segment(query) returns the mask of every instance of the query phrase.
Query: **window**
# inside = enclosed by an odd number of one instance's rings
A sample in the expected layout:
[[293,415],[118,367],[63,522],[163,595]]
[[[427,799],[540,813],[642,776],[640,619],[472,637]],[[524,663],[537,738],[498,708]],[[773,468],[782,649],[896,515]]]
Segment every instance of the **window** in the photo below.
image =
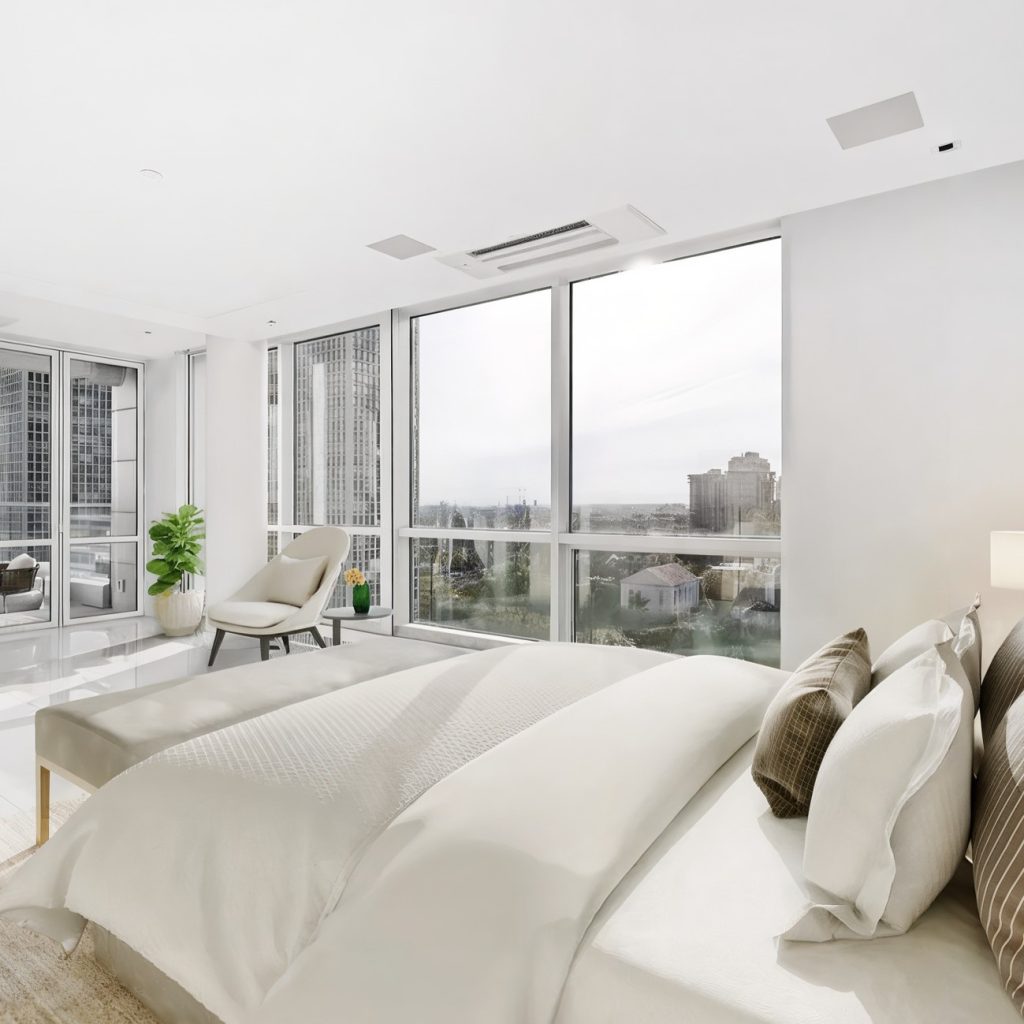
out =
[[415,388],[413,395],[413,508],[415,525],[438,528],[545,530],[550,528],[550,356],[551,310],[549,289],[415,318],[411,325]]
[[779,241],[769,241],[580,282],[572,285],[573,528],[584,533],[771,536],[779,535],[779,479],[781,455],[781,291]]
[[[369,583],[374,604],[383,603],[381,544],[382,510],[381,449],[381,328],[375,325],[297,343],[287,348],[293,359],[294,387],[294,424],[292,522],[300,526],[332,525],[344,527],[350,533],[351,545],[348,563],[363,569]],[[330,603],[336,605],[348,604],[348,590],[340,578]],[[292,534],[280,537],[282,548]]]
[[576,550],[574,570],[575,611],[574,639],[581,642],[633,646],[680,654],[719,654],[774,666],[779,665],[780,560],[774,556],[755,557],[741,553],[733,555],[695,555],[665,552],[660,553]]
[[[66,358],[67,392],[66,441],[70,456],[65,478],[68,496],[69,541],[65,608],[68,619],[82,619],[139,611],[141,538],[139,510],[140,497],[139,398],[141,379],[139,368],[119,362]],[[107,538],[118,543],[96,542]]]
[[300,524],[380,526],[380,331],[375,327],[300,343],[295,346],[295,519]]
[[546,640],[550,630],[550,547],[543,543],[458,538],[441,536],[412,539],[413,591],[412,601],[415,621],[470,631]]
[[409,396],[408,448],[395,451],[399,469],[409,466],[408,506],[398,527],[408,604],[396,617],[398,633],[423,636],[422,626],[531,638],[628,645],[681,653],[718,653],[774,665],[780,652],[781,416],[781,256],[777,238],[627,271],[495,298],[459,309],[414,309],[400,317],[399,345],[409,345],[396,364],[396,394]]
[[[678,653],[719,653],[776,666],[779,662],[780,565],[776,539],[780,535],[781,441],[781,290],[780,243],[774,239],[581,282],[572,285],[572,531],[590,536],[586,547],[574,546],[573,637],[589,642],[626,644]],[[653,540],[634,551],[630,538],[664,535],[663,550],[652,550]],[[725,536],[738,539],[723,548]]]
[[550,631],[550,547],[543,535],[535,544],[536,533],[551,530],[551,435],[550,390],[551,292],[547,289],[414,318],[411,323],[412,397],[412,518],[420,534],[411,539],[411,620],[479,632],[547,639]]

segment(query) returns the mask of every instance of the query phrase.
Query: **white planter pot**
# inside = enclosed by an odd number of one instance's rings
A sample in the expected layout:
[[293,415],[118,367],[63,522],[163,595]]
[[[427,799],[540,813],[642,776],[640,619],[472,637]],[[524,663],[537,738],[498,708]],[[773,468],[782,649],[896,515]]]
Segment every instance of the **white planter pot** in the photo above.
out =
[[170,591],[156,597],[155,602],[156,616],[166,636],[185,636],[194,633],[201,623],[204,609],[204,593],[200,591]]

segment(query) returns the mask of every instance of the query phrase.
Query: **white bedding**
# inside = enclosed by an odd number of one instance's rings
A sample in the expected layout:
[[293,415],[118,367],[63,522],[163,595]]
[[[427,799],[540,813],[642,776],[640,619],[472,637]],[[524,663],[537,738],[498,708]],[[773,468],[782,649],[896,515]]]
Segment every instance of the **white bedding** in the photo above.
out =
[[804,819],[775,820],[749,774],[752,743],[725,765],[644,856],[598,914],[580,948],[561,1002],[556,1024],[869,1024],[933,1024],[946,1021],[968,1024],[1020,1024],[1020,1019],[1003,990],[977,915],[968,864],[907,935],[883,939],[815,944],[778,942],[774,937],[796,918],[807,898],[801,879]]
[[572,645],[527,645],[504,648],[414,668],[296,704],[173,747],[123,772],[94,795],[0,892],[0,913],[74,946],[86,919],[92,919],[137,951],[228,1024],[245,1019],[313,937],[338,900],[354,867],[392,820],[444,777],[540,719],[637,672],[675,659],[651,652]]
[[552,1020],[566,976],[582,934],[607,896],[696,791],[754,734],[784,674],[721,658],[695,657],[648,669],[548,717],[443,779],[398,817],[362,858],[332,916],[253,1019],[253,1024],[411,1024],[546,1024]]

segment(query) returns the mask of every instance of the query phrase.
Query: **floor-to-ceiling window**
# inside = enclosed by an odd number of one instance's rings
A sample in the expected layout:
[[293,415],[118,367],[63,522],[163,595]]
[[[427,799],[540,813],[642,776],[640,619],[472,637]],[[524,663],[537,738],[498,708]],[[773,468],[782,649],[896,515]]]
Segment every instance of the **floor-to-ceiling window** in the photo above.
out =
[[551,528],[550,374],[551,292],[543,290],[412,318],[411,324],[412,392],[412,524],[416,535],[408,537],[412,575],[411,621],[544,640],[550,633],[550,546],[545,535]]
[[778,238],[734,247],[516,293],[512,288],[487,301],[455,308],[430,307],[403,312],[396,342],[396,404],[408,400],[407,422],[396,427],[396,483],[409,476],[397,510],[398,632],[423,636],[426,630],[629,645],[682,653],[720,653],[773,665],[779,661],[781,458],[781,256]]
[[[382,318],[330,334],[280,342],[268,353],[268,487],[269,557],[281,549],[298,533],[317,526],[339,526],[349,533],[351,545],[346,567],[357,566],[366,574],[374,604],[388,603],[391,593],[390,546],[382,541],[390,516],[390,446],[385,442],[390,433],[390,317]],[[329,604],[338,606],[348,604],[348,589],[340,578]]]
[[54,355],[5,345],[0,348],[0,625],[5,627],[41,625],[53,621],[58,607],[53,604],[53,571],[56,530],[56,488],[53,484],[54,376]]
[[574,283],[571,289],[572,528],[574,637],[578,640],[654,648],[679,653],[720,653],[771,664],[779,660],[781,436],[781,290],[779,242],[767,241]]
[[26,627],[138,613],[140,606],[141,409],[138,405],[143,372],[140,364],[4,343],[0,345],[0,627]]
[[68,618],[80,619],[139,611],[140,493],[139,457],[141,432],[139,368],[123,362],[65,357],[65,385],[66,505],[67,585],[65,589],[65,607]]

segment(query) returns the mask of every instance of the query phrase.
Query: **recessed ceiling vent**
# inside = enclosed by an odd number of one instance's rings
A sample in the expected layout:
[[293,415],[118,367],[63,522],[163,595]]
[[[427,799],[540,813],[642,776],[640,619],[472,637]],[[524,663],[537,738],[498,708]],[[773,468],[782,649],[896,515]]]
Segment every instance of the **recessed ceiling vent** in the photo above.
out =
[[628,205],[601,214],[468,251],[436,257],[443,263],[477,278],[489,278],[617,245],[641,241],[663,234],[665,230],[633,207]]

